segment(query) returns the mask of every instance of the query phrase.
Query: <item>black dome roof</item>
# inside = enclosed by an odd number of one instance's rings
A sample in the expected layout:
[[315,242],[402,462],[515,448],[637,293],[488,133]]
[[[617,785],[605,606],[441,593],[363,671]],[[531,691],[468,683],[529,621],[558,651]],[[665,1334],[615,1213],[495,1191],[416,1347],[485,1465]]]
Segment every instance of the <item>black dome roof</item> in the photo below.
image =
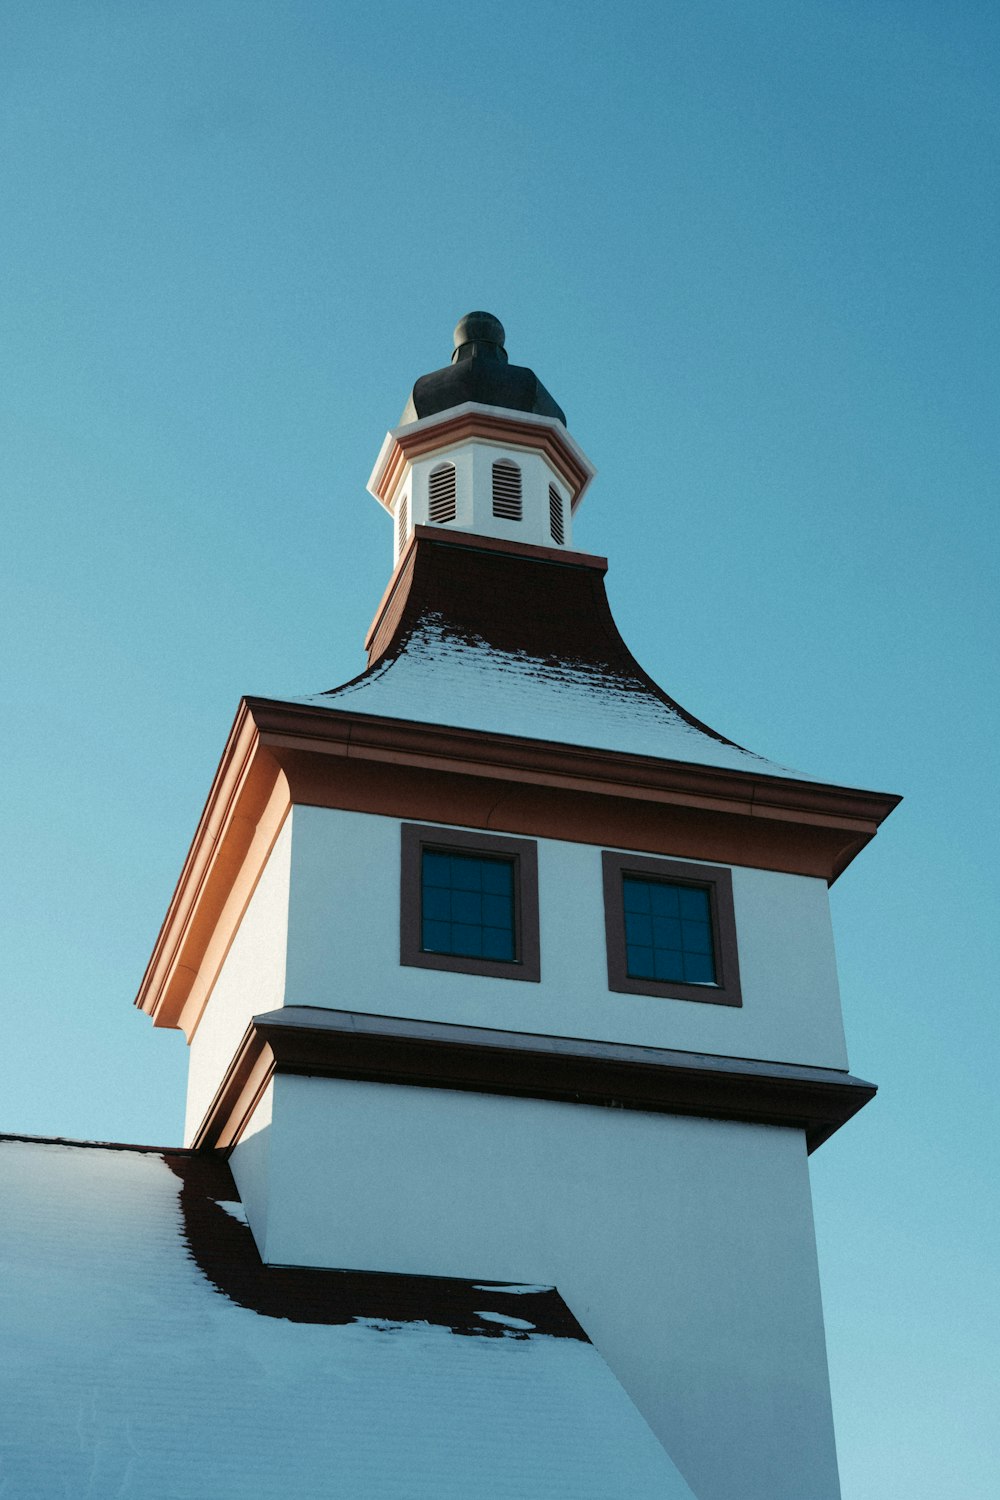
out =
[[402,414],[401,423],[408,423],[471,402],[551,417],[566,425],[565,414],[531,369],[509,364],[504,344],[505,332],[499,320],[487,312],[474,311],[459,320],[454,333],[455,348],[450,365],[420,377],[415,384]]

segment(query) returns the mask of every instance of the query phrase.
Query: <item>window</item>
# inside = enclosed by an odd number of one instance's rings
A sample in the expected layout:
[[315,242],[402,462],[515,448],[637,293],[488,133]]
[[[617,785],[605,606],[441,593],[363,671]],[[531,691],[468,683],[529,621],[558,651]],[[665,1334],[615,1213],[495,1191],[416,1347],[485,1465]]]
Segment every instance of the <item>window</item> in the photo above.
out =
[[453,464],[446,462],[436,466],[431,472],[429,478],[429,519],[432,524],[443,524],[456,520],[456,470]]
[[508,460],[498,460],[492,464],[492,510],[493,516],[519,522],[522,518],[522,482],[521,471],[517,464]]
[[401,964],[518,980],[540,980],[536,843],[530,840],[403,823],[401,874]]
[[549,491],[550,535],[557,545],[564,545],[565,537],[563,504],[562,496],[556,486],[550,484]]
[[729,869],[606,851],[602,854],[609,985],[614,992],[658,996],[734,1006],[742,1005],[739,976],[731,874]]

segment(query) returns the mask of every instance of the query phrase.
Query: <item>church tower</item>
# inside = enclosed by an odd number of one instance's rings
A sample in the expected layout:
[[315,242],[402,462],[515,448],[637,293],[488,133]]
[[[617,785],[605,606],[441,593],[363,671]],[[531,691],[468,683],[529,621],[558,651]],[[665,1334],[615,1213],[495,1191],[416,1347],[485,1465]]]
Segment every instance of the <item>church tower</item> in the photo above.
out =
[[839,1496],[807,1160],[875,1091],[847,1070],[827,892],[899,799],[817,782],[757,756],[692,717],[642,670],[617,631],[605,596],[606,559],[573,550],[573,518],[595,473],[560,407],[531,370],[509,364],[501,323],[481,311],[460,320],[451,364],[419,379],[379,453],[368,488],[392,519],[394,569],[367,635],[368,669],[345,685],[307,698],[243,700],[137,999],[158,1026],[182,1027],[190,1043],[187,1139],[198,1150],[227,1155],[262,1261],[274,1265],[399,1272],[558,1288],[700,1500],[835,1500]]

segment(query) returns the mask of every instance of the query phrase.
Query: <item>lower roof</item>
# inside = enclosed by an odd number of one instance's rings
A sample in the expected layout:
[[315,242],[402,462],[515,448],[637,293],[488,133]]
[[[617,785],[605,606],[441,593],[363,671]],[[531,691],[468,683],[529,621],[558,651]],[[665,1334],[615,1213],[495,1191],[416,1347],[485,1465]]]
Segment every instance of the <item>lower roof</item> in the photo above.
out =
[[90,1495],[127,1500],[245,1500],[245,1496],[327,1500],[333,1490],[354,1500],[552,1500],[603,1500],[622,1493],[639,1500],[694,1500],[691,1491],[553,1288],[500,1286],[453,1279],[262,1266],[226,1165],[208,1155],[0,1137],[3,1277],[0,1281],[0,1399],[4,1485],[21,1500]]

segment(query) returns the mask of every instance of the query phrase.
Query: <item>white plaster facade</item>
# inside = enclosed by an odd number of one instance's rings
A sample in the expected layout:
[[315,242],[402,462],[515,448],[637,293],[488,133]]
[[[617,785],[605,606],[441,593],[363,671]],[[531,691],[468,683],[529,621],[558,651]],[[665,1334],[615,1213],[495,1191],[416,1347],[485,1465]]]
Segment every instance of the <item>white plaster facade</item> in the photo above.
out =
[[280,1076],[230,1161],[263,1257],[266,1261],[556,1284],[700,1500],[837,1500],[839,1493],[804,1137],[797,1130],[649,1114],[546,1101],[326,1079]]
[[185,1141],[189,1143],[224,1075],[251,1016],[284,1005],[293,820],[289,816],[282,827],[221,970],[190,1046],[185,1127]]
[[743,1000],[741,1008],[612,992],[608,989],[600,847],[538,839],[541,982],[533,983],[400,966],[400,819],[296,805],[265,868],[192,1042],[187,1121],[188,1140],[200,1122],[252,1015],[284,1005],[320,1006],[538,1034],[569,1036],[785,1063],[847,1069],[827,887],[821,879],[731,866]]
[[397,819],[309,807],[294,808],[285,1003],[362,1009],[361,998],[381,997],[377,1011],[402,1016],[836,1068],[847,1068],[826,883],[822,880],[734,866],[732,870],[743,995],[742,1008],[612,993],[608,990],[600,847],[547,839],[538,839],[541,983],[535,984],[399,967],[399,895],[400,823]]
[[[444,524],[451,529],[512,541],[550,547],[556,544],[551,530],[549,487],[553,486],[559,494],[564,531],[562,546],[572,545],[572,521],[569,486],[553,464],[540,452],[472,439],[443,447],[412,462],[407,462],[392,500],[392,513],[398,523],[401,502],[406,499],[406,525],[394,527],[394,563],[398,561],[415,526],[432,524],[429,502],[430,475],[441,463],[452,463],[456,472],[456,511],[454,519]],[[506,460],[517,464],[521,472],[522,518],[518,522],[493,515],[493,463]]]

